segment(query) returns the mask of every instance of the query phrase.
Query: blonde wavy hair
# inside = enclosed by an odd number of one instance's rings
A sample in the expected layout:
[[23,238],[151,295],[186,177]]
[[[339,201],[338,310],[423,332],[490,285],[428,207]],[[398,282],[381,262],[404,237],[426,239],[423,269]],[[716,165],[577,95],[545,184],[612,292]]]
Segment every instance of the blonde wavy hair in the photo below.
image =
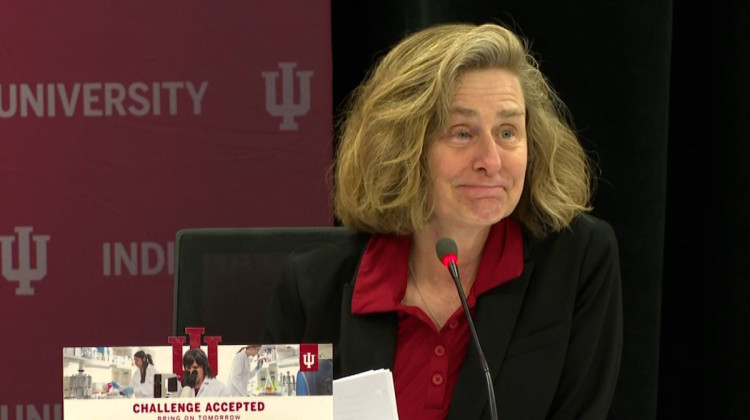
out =
[[540,236],[563,229],[580,213],[589,210],[591,169],[588,159],[569,123],[567,110],[541,73],[525,42],[509,30],[494,24],[480,25],[452,24],[432,27],[408,36],[383,57],[367,78],[353,93],[340,128],[341,136],[334,164],[334,212],[341,223],[352,231],[385,234],[411,234],[423,228],[432,216],[433,204],[430,198],[431,180],[426,151],[432,140],[446,128],[457,80],[467,69],[506,68],[518,76],[526,104],[528,159],[524,189],[520,201],[513,214],[533,235]]

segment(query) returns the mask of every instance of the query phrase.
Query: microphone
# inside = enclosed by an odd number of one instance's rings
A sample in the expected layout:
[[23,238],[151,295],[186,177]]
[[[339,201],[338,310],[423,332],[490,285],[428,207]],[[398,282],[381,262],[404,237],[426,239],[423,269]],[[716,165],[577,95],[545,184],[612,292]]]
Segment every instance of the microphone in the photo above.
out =
[[441,262],[449,271],[456,285],[461,302],[469,327],[486,381],[490,408],[491,419],[496,420],[498,419],[496,400],[490,371],[481,347],[478,336],[476,332],[459,276],[458,269],[457,246],[454,240],[450,238],[442,238],[437,241],[436,248],[437,256]]

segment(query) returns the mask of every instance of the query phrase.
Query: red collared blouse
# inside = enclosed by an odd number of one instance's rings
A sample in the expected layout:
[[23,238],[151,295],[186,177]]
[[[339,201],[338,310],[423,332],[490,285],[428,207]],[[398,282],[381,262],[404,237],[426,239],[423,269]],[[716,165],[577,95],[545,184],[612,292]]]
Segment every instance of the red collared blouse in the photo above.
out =
[[[460,368],[465,358],[470,336],[468,324],[463,314],[463,309],[459,307],[439,331],[426,313],[419,308],[402,304],[408,277],[408,262],[410,250],[410,236],[373,235],[369,241],[361,261],[352,298],[352,314],[363,314],[396,311],[399,317],[393,374],[399,416],[401,420],[424,419],[445,419],[447,415]],[[474,284],[466,297],[473,315],[477,296],[519,276],[523,269],[523,245],[520,226],[517,221],[507,218],[493,225],[487,238]]]

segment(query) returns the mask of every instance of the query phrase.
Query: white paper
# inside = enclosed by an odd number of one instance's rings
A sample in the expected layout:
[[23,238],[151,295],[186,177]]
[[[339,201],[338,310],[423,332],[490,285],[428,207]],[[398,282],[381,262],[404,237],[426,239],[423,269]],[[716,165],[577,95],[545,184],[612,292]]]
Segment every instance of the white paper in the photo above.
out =
[[333,381],[333,390],[334,420],[398,420],[398,415],[392,375],[391,370],[381,369],[363,372],[358,374],[338,379]]

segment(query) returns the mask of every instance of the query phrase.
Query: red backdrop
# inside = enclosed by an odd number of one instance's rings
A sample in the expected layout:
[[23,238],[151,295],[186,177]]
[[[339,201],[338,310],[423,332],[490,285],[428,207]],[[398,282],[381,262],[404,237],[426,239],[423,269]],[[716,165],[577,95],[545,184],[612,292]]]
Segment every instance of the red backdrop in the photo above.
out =
[[0,279],[1,336],[5,342],[0,413],[3,419],[54,418],[55,406],[61,402],[61,347],[68,346],[166,344],[172,323],[173,241],[177,230],[185,227],[330,225],[332,221],[325,175],[332,156],[330,16],[330,0],[170,1],[105,2],[45,0],[4,6],[0,21],[0,164],[2,275]]

